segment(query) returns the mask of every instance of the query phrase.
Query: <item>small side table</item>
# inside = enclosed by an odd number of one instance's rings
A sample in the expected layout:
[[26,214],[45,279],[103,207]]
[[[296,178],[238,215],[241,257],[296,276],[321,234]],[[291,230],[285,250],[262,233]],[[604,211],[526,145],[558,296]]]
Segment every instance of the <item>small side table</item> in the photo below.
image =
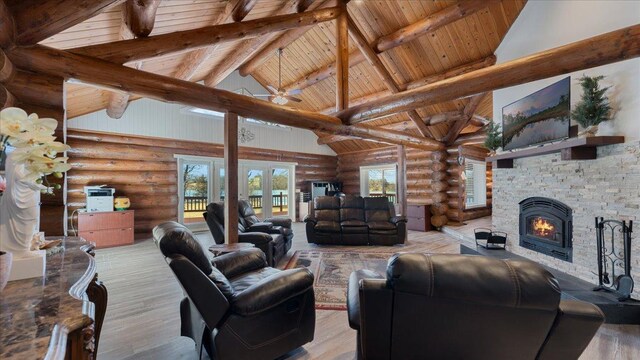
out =
[[234,244],[216,244],[209,247],[209,251],[216,257],[225,254],[233,252],[240,250],[253,248],[256,246],[251,243],[236,243]]

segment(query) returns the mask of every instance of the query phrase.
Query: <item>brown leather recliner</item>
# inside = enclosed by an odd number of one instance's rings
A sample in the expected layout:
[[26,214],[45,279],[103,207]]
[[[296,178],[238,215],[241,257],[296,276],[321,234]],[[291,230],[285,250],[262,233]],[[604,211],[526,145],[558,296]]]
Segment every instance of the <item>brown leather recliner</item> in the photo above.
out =
[[389,261],[386,278],[365,269],[351,273],[348,290],[348,315],[350,327],[358,331],[358,359],[484,359],[499,360],[536,359],[577,359],[589,343],[604,320],[602,312],[594,305],[582,302],[561,300],[558,284],[552,274],[533,262],[502,260],[487,257],[463,255],[429,255],[413,253],[395,254]]
[[319,196],[314,199],[314,207],[312,213],[305,217],[307,239],[308,243],[346,245],[392,245],[405,243],[406,234],[406,219],[401,216],[395,216],[395,207],[384,197],[364,197],[349,195],[342,197]]
[[187,228],[175,222],[166,222],[155,227],[153,231],[154,239],[184,291],[186,297],[180,302],[181,335],[193,338],[201,357],[203,347],[212,359],[255,360],[273,360],[313,340],[315,328],[315,304],[313,286],[314,276],[306,269],[279,270],[268,266],[263,252],[257,249],[247,249],[219,256],[209,260],[204,250]]

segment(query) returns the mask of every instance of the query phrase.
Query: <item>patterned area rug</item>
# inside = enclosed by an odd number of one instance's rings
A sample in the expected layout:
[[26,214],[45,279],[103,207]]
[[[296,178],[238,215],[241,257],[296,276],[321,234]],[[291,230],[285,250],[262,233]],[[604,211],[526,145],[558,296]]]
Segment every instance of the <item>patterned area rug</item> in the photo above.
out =
[[382,275],[386,273],[387,262],[393,253],[375,252],[341,252],[333,251],[327,252],[312,250],[300,250],[295,252],[293,256],[285,268],[289,269],[293,268],[306,267],[314,274],[314,290],[317,309],[328,310],[346,310],[347,287],[350,274],[355,270],[364,269],[375,271]]

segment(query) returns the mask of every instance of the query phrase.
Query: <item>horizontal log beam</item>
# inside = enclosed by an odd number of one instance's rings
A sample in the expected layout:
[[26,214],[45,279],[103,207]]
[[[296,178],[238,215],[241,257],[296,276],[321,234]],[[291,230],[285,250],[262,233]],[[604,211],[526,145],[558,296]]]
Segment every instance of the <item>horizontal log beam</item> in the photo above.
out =
[[625,28],[503,63],[411,90],[392,95],[342,111],[337,115],[346,123],[356,122],[409,110],[464,97],[564,74],[634,58],[640,56],[640,24]]
[[15,26],[12,14],[5,1],[0,1],[0,47],[6,48],[15,43]]
[[6,55],[4,51],[0,49],[0,83],[5,83],[9,82],[15,74],[16,70],[12,63]]
[[197,29],[181,31],[144,38],[120,41],[71,49],[69,51],[76,54],[93,56],[110,62],[123,64],[124,63],[156,57],[173,53],[201,48],[220,43],[260,36],[279,31],[333,20],[339,15],[339,8],[328,8],[297,14],[284,15],[242,22],[210,26]]
[[[463,17],[470,15],[479,9],[476,3],[484,1],[482,0],[475,0],[473,1],[464,1],[461,3],[473,3],[474,6],[469,8],[461,17],[451,16],[451,14],[460,14],[460,7],[465,5],[458,4],[444,9],[430,16],[431,19],[443,19],[436,21],[431,21],[428,26],[422,25],[422,30],[416,31],[412,26],[416,24],[421,24],[421,21],[407,26],[395,32],[401,32],[406,30],[410,33],[415,34],[419,36],[438,29]],[[335,63],[329,63],[321,68],[308,74],[301,78],[291,83],[284,86],[285,90],[302,89],[311,86],[325,79],[335,75]],[[381,49],[380,41],[383,37],[373,42],[372,47],[379,53],[401,45],[403,42],[386,42]],[[349,54],[349,66],[353,67],[365,61],[365,57],[358,51],[354,51]]]
[[[487,67],[495,64],[496,60],[495,54],[485,58],[464,64],[441,73],[430,75],[425,77],[405,84],[401,84],[400,87],[403,90],[408,90],[417,88],[449,78]],[[384,90],[379,92],[374,93],[355,99],[351,99],[350,102],[351,106],[367,103],[384,97],[393,94],[388,90]],[[336,111],[333,106],[320,111],[318,111],[327,114],[332,114]]]
[[8,4],[12,12],[16,28],[16,41],[18,45],[28,45],[35,44],[65,30],[90,18],[95,16],[111,6],[122,2],[122,0],[59,0],[53,1],[31,0],[22,0],[18,1],[13,1]]
[[368,127],[363,125],[353,126],[344,125],[335,117],[278,105],[265,101],[223,90],[207,87],[199,84],[141,71],[86,56],[82,56],[39,45],[27,48],[14,48],[8,56],[15,65],[48,74],[53,74],[117,90],[130,92],[161,101],[178,103],[221,112],[230,111],[244,117],[273,122],[289,126],[346,135],[383,140],[398,145],[405,145],[427,150],[440,149],[444,146],[433,140],[421,138],[405,133]]
[[16,104],[16,100],[14,96],[2,85],[0,83],[0,105],[3,109],[7,107],[11,107],[15,105]]

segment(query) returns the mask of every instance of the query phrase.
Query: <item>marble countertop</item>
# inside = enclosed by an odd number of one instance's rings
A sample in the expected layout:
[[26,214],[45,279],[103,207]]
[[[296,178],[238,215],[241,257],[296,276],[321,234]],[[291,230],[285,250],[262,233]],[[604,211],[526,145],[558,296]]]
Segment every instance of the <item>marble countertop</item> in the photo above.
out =
[[[88,301],[85,291],[96,273],[94,257],[88,254],[93,248],[92,244],[78,237],[63,237],[63,251],[47,256],[45,277],[20,280],[9,282],[0,295],[0,359],[41,359],[46,357],[54,359],[63,358],[66,347],[66,336],[73,331],[91,325],[92,303]],[[52,239],[61,237],[46,238]]]

